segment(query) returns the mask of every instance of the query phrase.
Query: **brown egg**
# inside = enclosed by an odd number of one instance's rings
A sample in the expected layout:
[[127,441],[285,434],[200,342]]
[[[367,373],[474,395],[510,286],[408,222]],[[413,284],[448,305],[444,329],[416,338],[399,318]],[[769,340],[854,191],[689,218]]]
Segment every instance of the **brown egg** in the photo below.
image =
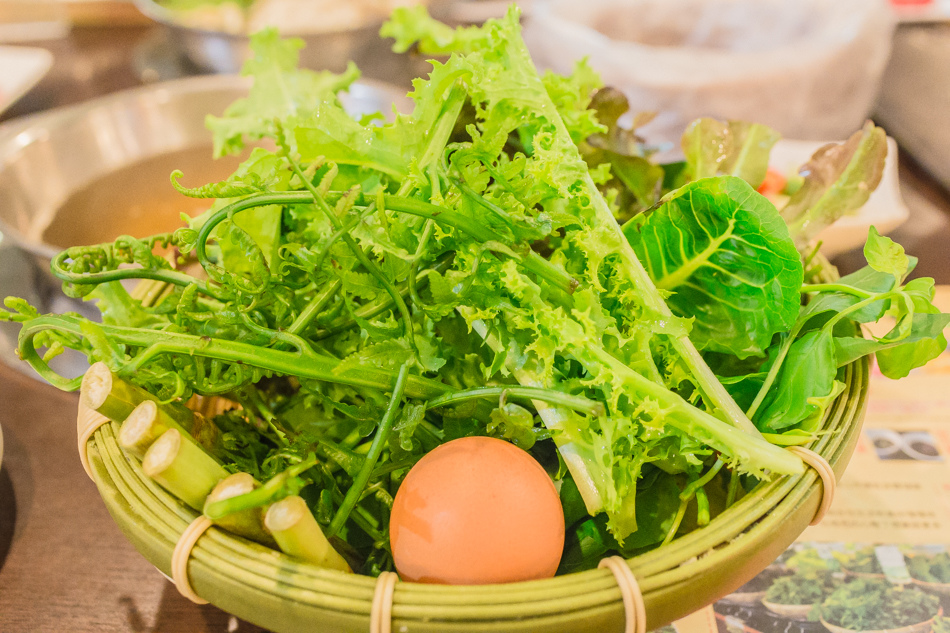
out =
[[392,509],[390,535],[396,569],[404,580],[424,583],[469,584],[504,583],[552,577],[557,569],[563,549],[565,526],[559,497],[551,480],[539,463],[526,452],[505,441],[483,437],[469,437],[452,441],[438,447],[423,457],[410,471],[398,491]]

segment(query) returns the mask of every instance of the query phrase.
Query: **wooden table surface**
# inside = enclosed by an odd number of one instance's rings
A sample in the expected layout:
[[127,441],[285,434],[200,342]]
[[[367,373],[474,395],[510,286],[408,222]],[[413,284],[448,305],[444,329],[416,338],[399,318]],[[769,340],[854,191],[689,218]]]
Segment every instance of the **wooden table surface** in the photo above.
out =
[[0,478],[0,630],[4,633],[120,633],[221,633],[262,631],[257,627],[239,621],[211,605],[196,605],[187,600],[127,542],[106,511],[95,485],[84,473],[77,454],[75,418],[78,396],[60,391],[0,363],[0,425],[4,438],[4,454]]
[[[179,595],[176,588],[134,550],[110,518],[93,483],[86,476],[78,460],[75,423],[77,395],[62,392],[0,362],[0,426],[5,444],[0,479],[0,633],[256,633],[264,630],[239,620],[210,605],[196,605]],[[42,81],[0,117],[0,121],[79,102],[116,91],[195,72],[171,54],[167,34],[158,26],[96,26],[75,27],[67,38],[27,44],[50,49],[56,61]]]
[[[5,447],[0,479],[0,633],[228,633],[262,631],[258,627],[240,621],[210,605],[198,606],[181,597],[173,586],[131,547],[110,518],[92,482],[85,476],[77,456],[75,422],[77,395],[64,393],[0,363],[0,421]],[[50,75],[1,119],[67,104],[164,77],[167,67],[143,59],[163,40],[153,26],[120,29],[90,28],[75,30],[69,39],[46,44],[58,59]],[[902,155],[901,184],[912,213],[911,221],[897,232],[897,238],[921,258],[920,271],[936,277],[939,283],[950,283],[950,261],[946,246],[950,241],[950,195]],[[837,261],[844,270],[859,265],[854,253]]]

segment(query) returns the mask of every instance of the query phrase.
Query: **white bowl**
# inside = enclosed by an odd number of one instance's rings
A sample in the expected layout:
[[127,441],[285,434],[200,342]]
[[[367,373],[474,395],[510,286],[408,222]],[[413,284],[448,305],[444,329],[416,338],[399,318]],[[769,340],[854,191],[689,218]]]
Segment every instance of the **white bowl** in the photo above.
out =
[[864,123],[874,102],[890,49],[894,18],[884,0],[658,0],[552,0],[535,4],[525,26],[524,38],[538,66],[569,73],[576,60],[586,57],[606,83],[625,92],[635,110],[660,112],[653,125],[664,132],[660,138],[676,141],[687,123],[702,116],[765,123],[790,138],[820,139],[845,137]]

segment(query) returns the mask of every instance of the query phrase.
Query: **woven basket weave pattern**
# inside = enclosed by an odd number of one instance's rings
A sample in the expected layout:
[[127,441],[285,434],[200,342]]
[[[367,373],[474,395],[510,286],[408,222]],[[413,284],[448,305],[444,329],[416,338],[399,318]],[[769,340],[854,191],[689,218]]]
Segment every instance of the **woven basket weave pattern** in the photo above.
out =
[[[812,468],[801,475],[764,482],[703,528],[628,561],[643,593],[650,629],[666,624],[732,592],[755,576],[787,548],[810,523],[820,504],[823,492],[820,479]],[[194,546],[187,573],[197,594],[226,611],[279,633],[319,630],[326,633],[368,631],[376,579],[320,569],[213,527]],[[621,594],[611,570],[598,569],[548,579],[500,586],[461,587],[400,583],[395,591],[392,630],[407,633],[483,632],[566,633],[621,631],[625,620]],[[93,476],[109,512],[132,544],[163,573],[170,574],[171,553],[180,535],[198,515],[145,476],[137,462],[124,456],[116,442],[117,424],[111,422],[96,431],[87,447]],[[808,447],[826,458],[839,479],[856,445],[867,397],[869,363],[862,358],[844,369],[845,389],[826,413],[823,429],[833,430]],[[701,544],[713,536],[719,545],[711,550]]]

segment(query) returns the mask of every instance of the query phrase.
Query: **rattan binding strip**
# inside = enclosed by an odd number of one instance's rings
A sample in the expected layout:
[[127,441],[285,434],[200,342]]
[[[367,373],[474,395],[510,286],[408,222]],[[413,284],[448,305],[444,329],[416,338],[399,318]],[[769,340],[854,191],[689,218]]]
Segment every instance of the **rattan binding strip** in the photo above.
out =
[[799,456],[803,461],[816,470],[821,478],[823,489],[823,494],[821,502],[817,511],[810,525],[814,526],[821,522],[830,507],[836,492],[836,479],[834,471],[826,459],[817,453],[809,449],[797,446],[787,448],[789,451]]
[[391,633],[392,627],[392,617],[394,593],[396,584],[399,578],[395,572],[382,572],[378,578],[375,587],[370,616],[370,633]]
[[87,453],[87,449],[88,441],[98,428],[110,421],[109,419],[93,409],[87,407],[80,403],[78,410],[77,423],[78,447],[79,456],[84,470],[91,480],[93,480],[92,470],[90,464]]
[[625,633],[647,633],[646,609],[639,585],[626,560],[619,556],[613,556],[601,560],[597,568],[608,568],[613,573],[621,592],[625,614]]
[[192,588],[188,579],[187,566],[192,550],[198,540],[212,524],[211,520],[201,514],[184,530],[174,548],[171,561],[172,578],[180,594],[196,604],[206,604],[209,603],[196,594]]

